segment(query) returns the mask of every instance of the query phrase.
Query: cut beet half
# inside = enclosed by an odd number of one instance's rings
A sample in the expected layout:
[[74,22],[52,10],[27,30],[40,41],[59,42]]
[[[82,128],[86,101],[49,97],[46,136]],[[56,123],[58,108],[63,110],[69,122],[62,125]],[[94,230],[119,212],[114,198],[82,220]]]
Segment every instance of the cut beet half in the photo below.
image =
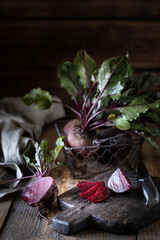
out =
[[113,172],[108,181],[108,187],[112,190],[117,193],[123,193],[133,188],[132,187],[132,186],[129,180],[123,171],[119,168],[114,172]]

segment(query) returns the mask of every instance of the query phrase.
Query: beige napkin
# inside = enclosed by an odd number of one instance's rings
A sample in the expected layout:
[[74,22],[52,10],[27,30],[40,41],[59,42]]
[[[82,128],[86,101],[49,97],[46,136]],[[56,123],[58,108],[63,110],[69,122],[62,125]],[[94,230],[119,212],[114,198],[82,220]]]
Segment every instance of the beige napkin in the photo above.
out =
[[[29,108],[22,102],[20,98],[7,97],[0,100],[0,169],[0,179],[9,174],[11,168],[11,174],[10,178],[19,178],[23,176],[23,172],[22,170],[25,164],[22,154],[29,140],[32,139],[38,141],[41,135],[43,127],[46,123],[52,122],[65,116],[65,112],[63,106],[60,104],[52,104],[51,109],[43,110],[41,109],[35,110],[32,104]],[[21,189],[23,187],[19,185],[17,181],[6,187],[0,187],[0,198],[7,194]],[[61,102],[59,98],[54,97],[55,100]]]

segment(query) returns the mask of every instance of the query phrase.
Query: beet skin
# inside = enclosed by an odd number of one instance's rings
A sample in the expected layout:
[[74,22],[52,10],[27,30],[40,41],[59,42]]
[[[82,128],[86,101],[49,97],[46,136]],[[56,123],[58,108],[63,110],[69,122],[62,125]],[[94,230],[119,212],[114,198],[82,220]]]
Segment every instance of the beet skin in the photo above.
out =
[[21,194],[22,199],[29,205],[35,207],[39,205],[46,207],[48,206],[54,201],[58,194],[58,189],[56,183],[53,178],[49,176],[47,177],[43,177],[39,176],[37,179],[27,185],[23,190]]

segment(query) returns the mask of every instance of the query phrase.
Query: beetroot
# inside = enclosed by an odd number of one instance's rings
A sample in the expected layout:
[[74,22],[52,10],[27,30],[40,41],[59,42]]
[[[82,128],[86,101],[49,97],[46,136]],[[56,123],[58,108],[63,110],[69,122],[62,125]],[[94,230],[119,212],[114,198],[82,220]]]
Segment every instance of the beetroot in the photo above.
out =
[[[26,160],[28,164],[29,169],[35,174],[32,176],[37,178],[37,179],[27,185],[23,190],[21,194],[22,199],[29,205],[33,207],[36,207],[38,215],[41,217],[43,217],[48,220],[48,219],[44,217],[46,210],[55,199],[56,198],[58,193],[58,189],[56,183],[52,177],[48,176],[52,169],[55,168],[57,163],[55,162],[58,155],[60,151],[63,147],[64,146],[64,142],[62,141],[64,137],[59,137],[56,142],[56,146],[53,150],[49,150],[48,147],[48,142],[44,140],[43,140],[39,146],[37,142],[27,148],[24,153],[23,156]],[[31,151],[32,152],[31,157],[30,156]]]
[[22,191],[21,196],[22,198],[28,205],[36,208],[36,212],[39,217],[44,217],[47,221],[52,222],[47,218],[45,216],[46,210],[50,205],[56,198],[58,194],[58,189],[56,183],[53,178],[49,176],[50,173],[53,168],[57,167],[62,164],[55,161],[60,151],[64,147],[64,142],[62,141],[64,137],[59,137],[56,142],[56,147],[52,150],[48,150],[48,143],[46,140],[42,140],[40,144],[31,141],[28,145],[23,154],[24,160],[26,160],[26,164],[29,169],[34,175],[23,177],[19,179],[15,179],[2,183],[4,184],[15,181],[30,178],[36,178],[35,180],[26,185]]
[[63,129],[63,134],[67,137],[68,137],[68,133],[70,132],[74,125],[75,126],[80,125],[80,119],[76,118],[76,119],[71,120],[66,123]]
[[21,194],[22,199],[29,205],[34,207],[40,205],[46,207],[48,206],[54,201],[58,194],[58,189],[56,183],[53,178],[49,176],[47,177],[42,177],[40,176],[35,180],[27,185],[23,190]]
[[[82,158],[85,157],[90,157],[95,153],[91,151],[90,150],[89,148],[85,149],[84,148],[82,152],[82,148],[84,147],[93,146],[93,140],[95,140],[96,136],[96,131],[85,131],[83,132],[80,125],[70,125],[70,131],[68,131],[67,142],[69,146],[73,148],[77,148],[76,150]],[[75,124],[74,120],[73,123]]]
[[130,189],[132,189],[132,186],[129,180],[123,171],[119,168],[114,172],[113,172],[108,181],[108,187],[112,190],[117,193],[122,193],[128,191]]

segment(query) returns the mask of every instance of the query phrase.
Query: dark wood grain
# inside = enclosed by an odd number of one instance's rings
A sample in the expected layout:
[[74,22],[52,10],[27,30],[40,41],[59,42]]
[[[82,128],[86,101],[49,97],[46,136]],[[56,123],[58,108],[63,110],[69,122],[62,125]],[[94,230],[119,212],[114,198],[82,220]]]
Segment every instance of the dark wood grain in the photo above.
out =
[[40,87],[45,90],[49,91],[52,95],[56,95],[60,96],[65,102],[71,101],[67,94],[65,90],[61,88],[57,80],[56,74],[56,70],[52,69],[54,70],[31,71],[10,71],[12,72],[4,71],[0,72],[1,86],[0,91],[0,95],[1,97],[5,97],[6,95],[11,96],[22,96],[28,92],[33,88],[37,88]]
[[129,62],[133,63],[136,68],[149,69],[159,68],[160,56],[159,52],[160,32],[160,22],[139,22],[135,21],[131,22],[123,21],[77,21],[37,21],[39,20],[31,21],[24,20],[20,21],[7,21],[7,20],[0,23],[0,33],[1,31],[0,46],[1,51],[0,60],[0,70],[14,70],[47,69],[57,68],[59,63],[64,60],[73,60],[77,51],[80,49],[86,49],[89,54],[95,59],[98,65],[108,57],[115,57],[119,55],[125,55],[128,51],[130,55]]
[[138,240],[140,240],[149,239],[149,238],[153,240],[158,240],[160,235],[160,220],[159,220],[155,222],[147,226],[147,227],[140,230],[138,236]]
[[[70,190],[66,192],[58,197],[58,203],[61,210],[65,210],[63,212],[53,218],[53,228],[57,231],[64,234],[71,234],[82,230],[90,226],[98,228],[107,231],[117,233],[132,233],[155,221],[160,218],[160,205],[153,208],[147,208],[140,184],[138,184],[137,178],[135,172],[128,169],[124,169],[124,171],[130,180],[133,186],[133,190],[127,193],[123,194],[113,194],[105,201],[101,203],[91,203],[84,199],[79,196],[79,191],[77,187]],[[103,181],[107,184],[109,177],[114,170],[112,170],[98,175],[90,181]],[[153,178],[158,189],[160,192],[160,178]]]
[[[57,232],[53,230],[52,225],[48,225],[48,224],[45,220],[41,219],[40,219],[35,215],[35,211],[32,207],[26,206],[26,204],[18,197],[15,202],[11,212],[10,213],[10,218],[7,219],[4,226],[3,230],[1,231],[0,238],[2,240],[53,240],[51,239],[58,240],[71,240],[82,239],[89,240],[91,239],[96,240],[103,239],[126,240],[136,240],[136,235],[134,234],[119,236],[121,235],[112,234],[94,229],[95,230],[92,229],[86,230],[71,236],[66,236]],[[55,204],[53,204],[51,209],[49,210],[52,211],[52,216],[56,215],[59,211]]]
[[14,199],[14,194],[11,196],[5,196],[4,198],[0,199],[0,210],[1,208],[0,215],[0,229],[1,229],[4,223],[6,217],[13,201]]
[[[83,231],[78,233],[71,236],[62,235],[54,231],[52,226],[47,224],[43,219],[41,220],[36,217],[34,208],[27,206],[18,196],[9,212],[3,212],[3,210],[7,204],[5,201],[4,204],[0,204],[0,211],[4,213],[6,217],[3,219],[4,223],[0,232],[0,239],[3,240],[53,240],[75,240],[80,239],[91,240],[89,239],[96,240],[104,239],[111,240],[134,240],[138,239],[142,240],[146,239],[147,240],[153,239],[154,240],[159,240],[159,227],[160,221],[157,221],[150,225],[142,229],[137,234],[130,234],[124,235],[115,234],[98,230],[94,228],[89,228]],[[53,172],[53,176],[57,183],[59,190],[59,195],[67,191],[76,186],[78,180],[71,178],[69,171],[67,166],[63,166],[62,168],[58,168]],[[154,151],[150,148],[148,144],[144,144],[142,155],[143,159],[148,167],[149,171],[152,175],[160,176],[160,163],[159,159]],[[52,124],[48,124],[50,125],[45,126],[42,136],[43,139],[47,139],[51,148],[55,145],[55,141],[57,137],[56,131]],[[54,203],[49,210],[48,217],[51,219],[60,212],[60,211],[56,205],[56,203]],[[64,161],[64,156],[62,151],[59,160]],[[8,211],[10,204],[9,200],[7,211]]]
[[110,18],[116,17],[116,18],[120,17],[125,18],[125,17],[130,18],[136,17],[143,18],[159,18],[160,14],[159,3],[157,0],[146,0],[145,2],[141,0],[132,0],[134,1],[124,0],[119,1],[117,0],[112,1],[104,0],[98,1],[94,0],[90,1],[91,0],[86,0],[76,1],[72,0],[68,1],[62,0],[44,0],[46,1],[40,0],[28,0],[27,2],[24,0],[1,0],[0,2],[1,16],[8,17],[52,17],[57,18],[62,17],[73,18],[105,18],[112,17]]

